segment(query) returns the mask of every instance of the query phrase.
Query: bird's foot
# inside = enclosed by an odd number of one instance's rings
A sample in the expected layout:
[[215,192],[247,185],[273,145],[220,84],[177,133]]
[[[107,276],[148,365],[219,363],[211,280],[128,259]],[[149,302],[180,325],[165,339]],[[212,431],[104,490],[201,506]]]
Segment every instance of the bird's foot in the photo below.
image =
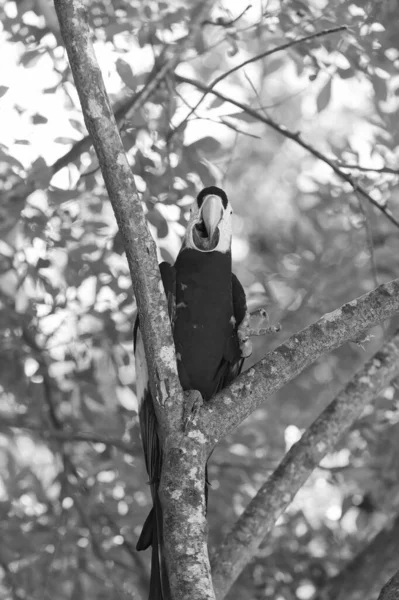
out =
[[203,403],[203,399],[201,393],[197,390],[189,390],[184,392],[185,398],[185,402],[183,414],[183,429],[186,434],[195,420]]
[[265,335],[271,333],[278,333],[281,329],[281,325],[278,321],[277,325],[270,325],[269,316],[265,309],[261,308],[255,311],[250,315],[251,319],[259,319],[258,322],[253,324],[249,329],[249,336],[260,336]]
[[246,311],[244,318],[241,322],[237,329],[237,333],[241,355],[242,358],[248,358],[252,353],[252,344],[249,339],[250,333],[250,315],[248,311]]
[[[252,354],[252,342],[248,339],[252,336],[260,336],[272,333],[276,333],[280,331],[281,327],[280,323],[274,326],[269,324],[269,317],[265,309],[261,308],[251,313],[247,312],[237,331],[241,353],[242,358],[246,358]],[[250,322],[255,319],[259,319],[257,323],[252,323]]]

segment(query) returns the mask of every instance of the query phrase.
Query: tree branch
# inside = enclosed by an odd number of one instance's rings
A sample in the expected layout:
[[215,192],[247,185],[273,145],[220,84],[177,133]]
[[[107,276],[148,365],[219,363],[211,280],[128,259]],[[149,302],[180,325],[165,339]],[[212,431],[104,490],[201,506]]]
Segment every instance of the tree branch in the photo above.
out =
[[295,495],[324,456],[332,451],[344,432],[349,428],[360,415],[365,407],[375,399],[384,387],[399,374],[399,331],[397,331],[354,377],[345,388],[321,414],[306,431],[298,442],[292,446],[279,465],[248,505],[243,513],[214,554],[213,561],[213,579],[217,597],[222,598],[254,554],[279,517],[292,501]]
[[349,28],[345,25],[319,31],[298,39],[291,40],[286,43],[263,52],[250,58],[218,76],[203,90],[204,94],[203,96],[191,110],[189,114],[181,121],[171,133],[172,136],[181,129],[181,128],[202,103],[208,93],[212,92],[213,88],[219,83],[233,73],[248,65],[261,59],[294,46],[311,40],[320,37],[332,34]]
[[169,392],[178,394],[180,387],[178,380],[176,366],[173,359],[174,349],[165,297],[161,286],[155,244],[149,232],[132,173],[126,157],[113,113],[106,92],[101,73],[96,60],[86,16],[82,3],[78,0],[56,0],[55,5],[62,34],[82,107],[86,125],[98,157],[104,179],[118,225],[122,235],[139,311],[142,331],[150,373],[152,393],[155,401],[164,406],[169,396]]
[[384,582],[394,574],[398,567],[399,545],[399,515],[394,522],[380,531],[365,548],[334,577],[329,580],[324,588],[316,595],[316,600],[359,600],[363,598],[376,598]]
[[399,312],[399,279],[382,285],[370,292],[344,305],[340,308],[323,316],[316,322],[294,335],[250,369],[241,375],[202,407],[200,413],[199,428],[208,439],[211,447],[233,429],[262,404],[268,396],[280,389],[322,355],[337,348],[346,342],[357,339],[361,333],[394,315]]
[[385,166],[380,168],[376,168],[363,166],[356,164],[349,164],[339,161],[338,160],[337,166],[342,169],[347,169],[356,170],[364,172],[385,173],[399,175],[399,169],[390,168]]
[[380,594],[377,600],[398,600],[399,596],[399,570],[387,583],[382,589]]
[[285,137],[294,141],[299,145],[321,161],[329,165],[330,167],[339,178],[350,184],[354,191],[357,191],[362,197],[366,199],[386,216],[395,226],[399,228],[399,221],[385,204],[380,203],[371,196],[364,187],[363,187],[348,174],[343,171],[334,161],[323,154],[318,150],[303,140],[300,132],[292,132],[269,117],[259,113],[258,111],[243,103],[235,100],[213,89],[197,80],[175,74],[176,82],[189,84],[206,93],[210,93],[222,100],[231,104],[239,108],[254,119],[267,125]]
[[[157,262],[154,242],[151,238],[131,170],[127,161],[94,52],[83,6],[79,0],[55,0],[56,10],[88,130],[98,157],[107,189],[124,243],[140,317],[140,322],[149,370],[151,390],[163,442],[163,467],[159,492],[163,508],[165,551],[173,599],[214,600],[207,549],[204,488],[206,453],[204,436],[184,435],[182,428],[182,419],[184,399],[177,373],[175,351],[166,303]],[[182,48],[188,46],[212,0],[206,0],[201,4],[196,4],[191,15],[190,30],[185,40],[180,43]]]
[[218,83],[233,73],[250,64],[281,51],[288,49],[299,44],[304,43],[317,38],[326,36],[341,31],[349,29],[346,25],[342,25],[310,34],[301,38],[293,39],[286,43],[263,52],[250,58],[215,78],[209,86],[211,89]]

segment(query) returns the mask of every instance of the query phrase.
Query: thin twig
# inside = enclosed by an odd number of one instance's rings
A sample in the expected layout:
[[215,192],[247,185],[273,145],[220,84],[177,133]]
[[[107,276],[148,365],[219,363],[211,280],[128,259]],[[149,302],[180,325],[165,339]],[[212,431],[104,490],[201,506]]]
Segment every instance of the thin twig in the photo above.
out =
[[202,97],[192,109],[192,110],[176,127],[171,134],[172,135],[176,134],[184,125],[192,114],[202,103],[208,93],[210,93],[216,85],[233,73],[239,70],[247,65],[299,44],[309,41],[313,39],[348,29],[348,26],[343,25],[311,34],[302,38],[296,39],[276,47],[263,52],[250,58],[220,75],[213,80],[206,88]]
[[251,8],[251,4],[249,4],[238,16],[233,19],[229,21],[225,21],[222,17],[220,17],[215,21],[208,20],[204,20],[201,25],[208,25],[219,26],[225,28],[229,28],[242,18],[247,11]]
[[300,132],[292,132],[272,119],[261,114],[244,103],[237,101],[216,90],[212,89],[208,86],[197,80],[179,75],[174,75],[177,82],[189,84],[204,92],[212,94],[224,101],[229,103],[239,108],[244,112],[260,122],[264,123],[285,137],[292,140],[324,163],[328,164],[335,173],[343,180],[349,183],[353,189],[366,199],[385,215],[395,226],[399,228],[399,221],[392,213],[386,204],[382,204],[376,200],[355,180],[348,174],[341,170],[332,159],[330,159],[315,148],[303,140]]
[[385,166],[380,168],[362,166],[357,164],[349,164],[338,161],[335,163],[341,168],[345,169],[356,170],[364,172],[387,173],[397,175],[399,175],[399,169],[390,168]]

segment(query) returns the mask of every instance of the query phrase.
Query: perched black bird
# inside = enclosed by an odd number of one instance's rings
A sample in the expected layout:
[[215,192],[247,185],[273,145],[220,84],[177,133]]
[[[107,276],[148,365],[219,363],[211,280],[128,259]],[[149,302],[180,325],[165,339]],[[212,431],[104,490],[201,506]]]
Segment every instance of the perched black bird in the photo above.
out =
[[[232,209],[224,191],[213,186],[202,190],[194,203],[182,246],[174,266],[164,262],[160,265],[162,280],[167,297],[176,351],[179,377],[183,390],[198,390],[206,402],[240,373],[244,359],[238,336],[238,329],[246,314],[246,300],[244,291],[236,276],[232,272],[231,246],[232,230],[231,223]],[[157,430],[157,422],[148,381],[148,374],[141,334],[136,320],[134,336],[138,401],[142,440],[153,500],[153,507],[144,524],[136,549],[143,550],[152,545],[150,600],[168,600],[170,596],[163,549],[162,511],[157,491],[159,486],[162,466],[162,452]]]

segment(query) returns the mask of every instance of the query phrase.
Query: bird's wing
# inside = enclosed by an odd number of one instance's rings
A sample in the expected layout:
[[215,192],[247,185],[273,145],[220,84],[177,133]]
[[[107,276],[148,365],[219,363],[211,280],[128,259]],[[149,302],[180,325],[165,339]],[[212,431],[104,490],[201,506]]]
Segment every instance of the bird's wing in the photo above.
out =
[[[140,329],[139,320],[137,316],[134,328],[134,348],[136,367],[136,392],[138,403],[139,416],[141,431],[142,443],[145,457],[145,461],[153,498],[155,496],[159,481],[161,464],[161,453],[157,430],[157,421],[149,384],[149,376],[143,341]],[[175,285],[175,268],[166,262],[160,264],[160,270],[165,293],[167,297],[169,314],[172,320],[175,311],[174,307]]]
[[173,330],[174,323],[176,311],[176,272],[175,267],[164,261],[159,266],[164,289],[167,299],[169,316]]
[[237,277],[233,272],[232,275],[232,288],[233,308],[233,312],[236,322],[236,328],[240,325],[244,318],[247,310],[246,297],[244,289]]
[[234,273],[232,275],[232,293],[233,309],[234,323],[231,335],[227,342],[224,356],[225,362],[223,369],[223,374],[217,390],[218,391],[230,384],[241,372],[244,360],[241,354],[237,332],[239,326],[245,317],[247,309],[246,298],[245,292],[240,282]]

